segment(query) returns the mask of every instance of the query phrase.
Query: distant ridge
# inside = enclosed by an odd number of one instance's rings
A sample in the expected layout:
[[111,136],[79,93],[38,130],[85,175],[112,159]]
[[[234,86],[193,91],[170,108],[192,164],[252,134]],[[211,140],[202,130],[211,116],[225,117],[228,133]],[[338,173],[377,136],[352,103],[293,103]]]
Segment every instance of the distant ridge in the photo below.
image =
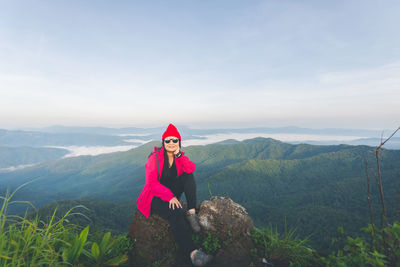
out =
[[224,140],[219,142],[213,143],[216,144],[224,145],[235,144],[239,143],[241,142],[235,139],[226,139],[228,140]]
[[[125,146],[139,145],[144,142],[151,140],[160,140],[160,137],[165,129],[164,127],[150,128],[127,127],[123,128],[91,127],[56,126],[41,128],[27,128],[24,130],[5,130],[0,129],[0,146],[30,146],[34,147],[53,146]],[[196,144],[212,143],[208,139],[212,140],[216,138],[215,142],[222,142],[221,138],[232,139],[236,138],[243,140],[248,135],[252,137],[257,135],[266,136],[270,135],[274,138],[278,139],[281,134],[283,140],[290,140],[289,142],[293,144],[306,143],[320,145],[348,144],[353,145],[368,145],[375,146],[379,143],[382,132],[374,130],[325,128],[326,129],[312,129],[293,126],[272,128],[265,127],[228,129],[194,129],[181,125],[178,127],[184,140],[194,140]],[[386,145],[387,148],[396,149],[400,149],[400,142],[398,137],[394,137],[391,142]],[[390,130],[385,132],[389,134]]]
[[[192,128],[182,125],[177,125],[178,129],[189,135],[203,135],[221,133],[290,133],[307,134],[330,135],[339,135],[373,137],[380,137],[383,131],[388,134],[391,130],[378,130],[358,129],[336,128],[304,128],[296,126],[276,127],[259,127],[237,128],[224,128],[220,129],[218,128],[202,129]],[[21,128],[21,130],[28,131],[35,131],[53,133],[83,133],[114,134],[125,134],[123,133],[140,134],[146,133],[153,134],[157,134],[162,133],[165,129],[165,127],[142,128],[136,127],[124,127],[120,128],[104,127],[94,127],[68,126],[56,125],[54,126],[39,128]]]

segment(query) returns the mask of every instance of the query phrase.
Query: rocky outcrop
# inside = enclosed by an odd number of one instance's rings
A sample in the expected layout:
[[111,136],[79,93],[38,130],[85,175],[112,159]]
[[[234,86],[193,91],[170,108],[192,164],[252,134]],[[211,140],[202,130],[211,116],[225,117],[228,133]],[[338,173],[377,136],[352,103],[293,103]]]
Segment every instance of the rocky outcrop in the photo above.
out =
[[[252,261],[251,252],[255,247],[251,238],[250,232],[253,227],[253,221],[242,206],[236,203],[229,198],[225,197],[213,197],[211,200],[203,201],[200,205],[198,213],[201,227],[201,237],[205,238],[210,236],[218,238],[219,249],[215,253],[214,260],[207,266],[258,266]],[[130,257],[130,266],[191,266],[190,261],[179,253],[171,231],[167,221],[156,215],[152,215],[147,219],[137,210],[133,217],[129,230],[129,236],[134,242],[134,247]]]
[[199,217],[199,221],[204,235],[211,234],[218,237],[221,247],[217,252],[214,260],[209,266],[249,266],[252,261],[250,251],[255,248],[255,247],[251,238],[251,231],[254,225],[252,220],[244,208],[240,205],[234,202],[230,198],[224,197],[214,197],[209,201],[203,201],[200,206]]
[[177,245],[175,242],[173,235],[168,222],[156,214],[152,215],[147,219],[142,213],[137,210],[133,216],[128,235],[133,242],[134,246],[129,256],[129,266],[191,266],[178,252]]

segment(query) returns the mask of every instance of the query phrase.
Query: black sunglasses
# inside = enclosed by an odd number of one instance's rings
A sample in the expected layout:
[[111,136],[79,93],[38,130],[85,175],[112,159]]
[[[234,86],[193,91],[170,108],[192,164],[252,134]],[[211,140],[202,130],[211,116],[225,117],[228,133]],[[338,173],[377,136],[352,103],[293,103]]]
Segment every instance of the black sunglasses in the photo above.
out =
[[180,140],[178,138],[168,138],[164,139],[165,144],[166,143],[170,143],[170,141],[173,141],[173,143],[176,143]]

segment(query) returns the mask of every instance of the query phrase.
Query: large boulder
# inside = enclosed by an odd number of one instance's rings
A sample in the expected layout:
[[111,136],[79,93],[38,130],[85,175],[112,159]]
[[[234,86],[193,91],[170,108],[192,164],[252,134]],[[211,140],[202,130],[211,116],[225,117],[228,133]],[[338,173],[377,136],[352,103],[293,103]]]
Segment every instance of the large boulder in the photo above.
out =
[[[251,238],[250,232],[253,227],[253,221],[242,206],[225,197],[214,197],[207,201],[203,201],[200,205],[198,213],[201,227],[201,237],[206,238],[210,236],[218,238],[219,248],[215,253],[214,260],[207,266],[258,266],[252,262],[251,252],[255,247]],[[129,230],[129,236],[134,243],[134,247],[130,256],[130,266],[180,266],[178,267],[192,266],[187,257],[183,257],[179,252],[168,222],[157,215],[152,215],[147,219],[137,210],[133,217]]]
[[248,266],[255,265],[252,261],[251,251],[255,249],[255,246],[251,238],[251,231],[254,226],[253,221],[244,208],[227,197],[221,197],[215,196],[209,201],[203,201],[200,206],[199,219],[203,234],[206,235],[210,234],[218,237],[221,247],[217,252],[213,261],[209,266]]

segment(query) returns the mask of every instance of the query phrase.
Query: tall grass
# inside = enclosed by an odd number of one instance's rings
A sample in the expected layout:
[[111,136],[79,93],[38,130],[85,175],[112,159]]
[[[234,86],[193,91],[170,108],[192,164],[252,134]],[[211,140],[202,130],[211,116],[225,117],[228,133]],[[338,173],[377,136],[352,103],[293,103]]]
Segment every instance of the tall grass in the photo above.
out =
[[315,250],[311,249],[308,245],[308,240],[299,238],[296,234],[296,230],[294,229],[287,230],[285,225],[285,232],[282,236],[276,228],[266,227],[261,229],[254,227],[252,231],[252,238],[256,246],[255,256],[264,258],[264,262],[265,266],[323,266],[322,260]]
[[12,215],[7,214],[8,206],[17,203],[25,203],[30,206],[35,210],[34,206],[28,201],[13,201],[12,197],[24,184],[11,193],[7,190],[6,195],[0,197],[3,202],[1,206],[0,215],[0,266],[115,266],[120,265],[127,261],[127,253],[130,248],[127,238],[123,236],[118,237],[111,237],[110,233],[105,234],[100,242],[88,241],[89,230],[88,226],[82,230],[80,226],[67,223],[69,215],[77,215],[86,216],[81,213],[74,212],[75,209],[83,206],[77,206],[72,208],[63,216],[60,219],[55,216],[57,209],[55,209],[51,217],[46,222],[40,219],[37,214],[32,218],[28,219],[27,212],[24,216]]

